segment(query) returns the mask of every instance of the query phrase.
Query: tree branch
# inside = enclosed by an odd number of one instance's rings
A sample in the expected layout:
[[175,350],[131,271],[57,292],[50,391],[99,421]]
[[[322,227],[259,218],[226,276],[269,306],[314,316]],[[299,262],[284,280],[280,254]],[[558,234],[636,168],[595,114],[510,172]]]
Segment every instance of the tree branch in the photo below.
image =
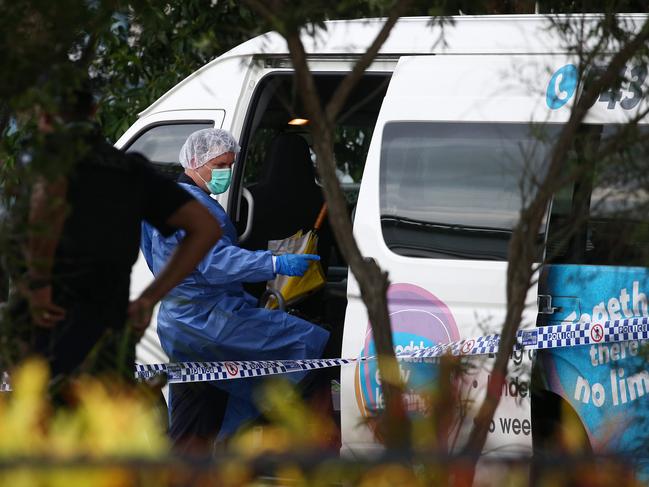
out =
[[348,213],[346,201],[336,175],[333,154],[333,122],[324,115],[313,77],[308,68],[305,50],[296,31],[286,37],[293,61],[298,87],[307,112],[313,123],[314,148],[317,158],[317,168],[320,176],[329,210],[329,218],[336,241],[353,274],[357,278],[363,299],[367,308],[377,352],[385,401],[385,408],[380,425],[388,447],[407,449],[410,445],[410,427],[402,400],[402,385],[398,366],[394,352],[386,294],[389,284],[387,276],[373,260],[365,260],[359,250],[353,236],[353,229]]
[[[322,106],[313,76],[308,66],[307,55],[300,37],[300,27],[288,27],[282,34],[286,39],[293,66],[296,84],[311,124],[315,150],[317,158],[317,169],[321,180],[329,211],[329,219],[335,237],[342,253],[359,284],[364,302],[367,308],[378,357],[378,361],[386,407],[379,418],[379,427],[387,447],[405,450],[410,449],[410,426],[402,399],[402,386],[399,368],[394,352],[386,294],[389,283],[386,275],[374,261],[364,259],[353,237],[353,228],[349,217],[346,200],[338,182],[333,154],[335,117],[328,117]],[[392,21],[381,30],[380,37],[372,43],[372,52],[362,55],[363,64],[358,63],[353,67],[354,75],[348,75],[343,82],[345,87],[336,91],[334,107],[337,113],[345,103],[351,90],[380,48],[396,20],[394,12]],[[257,10],[273,25],[281,24],[268,9]],[[253,9],[259,8],[260,2],[256,0],[246,0]]]
[[614,83],[621,69],[636,52],[643,47],[649,38],[649,19],[636,36],[614,55],[606,70],[582,95],[572,110],[569,120],[564,126],[553,150],[547,174],[529,206],[521,211],[521,217],[513,232],[510,244],[510,258],[507,277],[507,296],[508,308],[501,336],[500,344],[493,368],[486,396],[476,417],[474,425],[464,450],[464,454],[477,455],[483,450],[489,426],[500,401],[499,393],[506,376],[509,358],[521,320],[525,300],[532,276],[532,266],[535,259],[534,240],[564,165],[566,156],[572,144],[577,131],[588,111],[594,103],[602,89]]
[[410,0],[397,0],[390,12],[383,26],[370,46],[357,62],[352,70],[343,80],[338,86],[327,105],[325,111],[327,119],[333,122],[342,108],[353,88],[376,57],[381,47],[387,39],[391,31],[401,14],[406,10],[410,3]]

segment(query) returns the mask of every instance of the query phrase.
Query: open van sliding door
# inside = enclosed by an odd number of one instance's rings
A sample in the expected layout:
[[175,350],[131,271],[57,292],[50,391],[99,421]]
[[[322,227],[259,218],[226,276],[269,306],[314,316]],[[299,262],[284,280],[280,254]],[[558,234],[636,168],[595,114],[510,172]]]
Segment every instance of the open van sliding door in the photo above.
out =
[[[506,283],[509,238],[522,206],[534,189],[530,177],[541,177],[559,124],[568,118],[570,110],[549,110],[547,102],[552,69],[567,64],[564,57],[512,55],[402,57],[391,80],[371,142],[356,211],[354,234],[363,254],[374,259],[389,273],[390,285],[388,296],[396,352],[405,352],[442,343],[500,332],[506,312]],[[485,453],[522,453],[531,451],[530,389],[531,352],[512,354],[506,383],[485,447]],[[342,368],[342,452],[357,452],[379,447],[370,422],[374,410],[382,408],[382,395],[375,361]],[[461,447],[487,386],[494,357],[480,356],[467,362],[473,367],[457,385],[464,406],[459,411],[454,433],[449,440],[449,449]],[[342,356],[372,355],[374,351],[367,315],[356,281],[350,276]],[[415,417],[425,406],[422,392],[435,381],[436,368],[430,364],[402,364],[402,375],[407,385],[407,407]],[[535,326],[537,315],[537,289],[534,283],[529,290],[521,327]],[[545,227],[538,232],[538,256],[541,261]]]
[[[267,69],[250,78],[256,80],[255,90],[242,106],[247,104],[246,116],[242,126],[241,144],[242,149],[235,165],[228,204],[228,211],[239,233],[239,244],[250,250],[267,249],[269,241],[286,238],[301,230],[307,231],[312,228],[321,209],[323,200],[321,185],[316,176],[312,128],[308,120],[295,121],[306,116],[301,100],[295,96],[294,77],[292,71]],[[334,128],[336,143],[334,149],[337,170],[350,214],[355,204],[371,135],[392,71],[397,64],[388,65],[388,61],[382,60],[365,73],[351,93]],[[329,226],[326,222],[319,234],[318,251],[326,278],[326,285],[320,292],[295,306],[306,319],[327,323],[331,330],[336,349],[340,350],[346,299],[347,266],[336,246]],[[327,59],[310,62],[317,93],[323,103],[327,102],[351,68],[351,61],[343,59]],[[255,297],[262,296],[267,283],[246,283],[246,290]]]

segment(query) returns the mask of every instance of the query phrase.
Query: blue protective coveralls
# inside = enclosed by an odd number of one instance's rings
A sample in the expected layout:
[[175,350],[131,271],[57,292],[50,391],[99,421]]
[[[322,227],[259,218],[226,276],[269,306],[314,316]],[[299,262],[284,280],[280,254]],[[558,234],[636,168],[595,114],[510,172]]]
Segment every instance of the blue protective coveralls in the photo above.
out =
[[[221,224],[223,236],[188,277],[168,294],[161,303],[158,316],[158,333],[163,348],[172,362],[242,360],[263,360],[320,358],[329,336],[327,330],[284,312],[267,310],[256,306],[256,299],[244,291],[242,283],[270,280],[274,277],[271,251],[247,251],[238,246],[236,230],[222,206],[197,186],[179,183],[207,208]],[[230,435],[244,421],[252,419],[258,415],[252,394],[260,379],[250,378],[215,382],[211,384],[227,391],[229,395],[220,435]],[[183,236],[182,229],[169,237],[165,237],[151,225],[144,223],[142,229],[142,250],[148,265],[155,276],[160,272]],[[284,375],[289,381],[298,382],[306,375],[303,371]]]

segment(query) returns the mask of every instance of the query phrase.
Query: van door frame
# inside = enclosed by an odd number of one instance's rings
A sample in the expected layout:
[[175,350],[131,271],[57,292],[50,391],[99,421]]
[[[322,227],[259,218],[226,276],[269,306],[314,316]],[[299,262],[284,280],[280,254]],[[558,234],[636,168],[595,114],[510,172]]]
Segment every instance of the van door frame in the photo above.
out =
[[[254,59],[245,83],[244,99],[240,100],[240,106],[245,108],[244,116],[237,116],[244,110],[238,110],[233,119],[231,130],[234,135],[239,134],[238,140],[242,149],[236,161],[244,163],[235,164],[231,186],[228,192],[228,200],[225,206],[227,212],[235,224],[239,222],[243,186],[242,182],[245,169],[245,162],[252,121],[261,92],[259,86],[268,76],[282,74],[293,77],[294,71],[291,67],[291,59],[284,54],[274,56],[259,56]],[[329,56],[325,55],[309,56],[308,61],[312,76],[337,75],[351,72],[353,62],[359,58],[360,54],[351,54],[347,56],[335,55]],[[391,75],[400,57],[389,55],[383,56],[379,55],[365,71],[366,74]]]

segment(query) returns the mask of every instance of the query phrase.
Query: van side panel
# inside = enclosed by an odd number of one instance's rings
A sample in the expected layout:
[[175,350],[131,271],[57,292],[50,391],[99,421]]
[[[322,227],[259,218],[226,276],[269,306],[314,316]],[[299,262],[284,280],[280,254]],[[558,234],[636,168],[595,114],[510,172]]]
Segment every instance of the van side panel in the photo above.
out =
[[[646,358],[646,339],[626,342],[601,344],[544,351],[538,354],[549,390],[556,393],[570,403],[581,419],[588,435],[593,449],[597,453],[625,453],[646,457],[646,447],[649,441],[649,371]],[[649,269],[638,267],[571,265],[547,265],[547,277],[542,284],[545,294],[551,295],[554,302],[563,304],[554,314],[549,315],[548,324],[587,322],[597,323],[649,316]]]
[[[520,110],[502,110],[504,94],[497,90],[492,78],[498,74],[491,61],[468,56],[461,58],[402,58],[390,85],[370,147],[356,210],[354,234],[363,254],[374,258],[389,274],[391,285],[388,295],[396,351],[404,351],[481,335],[499,330],[505,318],[507,261],[446,258],[428,258],[403,255],[388,248],[382,228],[381,201],[381,167],[387,127],[390,122],[415,124],[415,122],[462,123],[466,121],[525,120],[529,117],[530,101]],[[497,449],[502,453],[531,452],[531,432],[529,386],[530,356],[513,357],[510,375],[485,448],[486,452]],[[369,449],[378,446],[371,427],[366,424],[372,410],[381,406],[379,379],[372,364],[342,368],[341,408],[342,412],[343,452]],[[358,285],[350,275],[343,347],[344,358],[372,354],[373,348],[367,315],[359,294]],[[466,377],[459,390],[466,407],[461,424],[449,444],[450,449],[461,446],[487,385],[492,361],[488,356],[472,359],[473,372]],[[407,384],[407,403],[411,413],[417,415],[422,386],[434,384],[435,366],[407,366],[402,366],[402,375]],[[532,327],[536,318],[536,289],[534,285],[529,291],[524,323]],[[476,86],[486,86],[501,97],[493,99],[476,90]],[[387,186],[384,190],[392,193],[404,190]],[[522,99],[526,91],[520,87],[516,88]],[[520,106],[513,93],[513,106]],[[404,142],[403,151],[409,150],[408,142]],[[401,184],[411,184],[405,178]]]

